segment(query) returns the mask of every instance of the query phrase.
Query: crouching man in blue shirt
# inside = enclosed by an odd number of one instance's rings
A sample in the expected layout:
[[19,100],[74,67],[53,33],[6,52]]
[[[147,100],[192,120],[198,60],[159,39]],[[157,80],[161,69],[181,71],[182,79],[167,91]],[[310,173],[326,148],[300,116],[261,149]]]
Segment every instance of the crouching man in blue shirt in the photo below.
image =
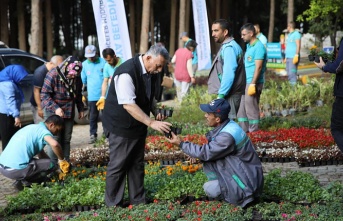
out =
[[206,134],[208,143],[201,146],[190,142],[184,142],[172,132],[172,138],[168,140],[174,144],[179,146],[183,152],[192,157],[200,159],[203,164],[204,171],[209,181],[205,183],[203,187],[206,194],[212,198],[223,198],[226,202],[243,207],[257,199],[262,193],[264,180],[262,166],[257,154],[252,143],[249,138],[239,125],[228,117],[230,110],[230,104],[224,99],[216,99],[207,104],[201,104],[200,109],[205,112],[205,116],[208,126],[215,128]]
[[[5,149],[0,156],[0,173],[6,177],[17,181],[12,185],[18,190],[22,190],[24,186],[29,186],[33,183],[40,183],[46,181],[47,175],[53,172],[58,168],[54,161],[50,159],[43,149],[46,144],[49,144],[58,158],[58,163],[60,168],[63,173],[68,173],[70,164],[64,159],[63,152],[60,145],[52,136],[55,135],[63,128],[63,119],[57,115],[53,115],[48,117],[45,122],[41,122],[38,124],[31,124],[19,130],[11,139]],[[37,155],[38,159],[33,157]]]

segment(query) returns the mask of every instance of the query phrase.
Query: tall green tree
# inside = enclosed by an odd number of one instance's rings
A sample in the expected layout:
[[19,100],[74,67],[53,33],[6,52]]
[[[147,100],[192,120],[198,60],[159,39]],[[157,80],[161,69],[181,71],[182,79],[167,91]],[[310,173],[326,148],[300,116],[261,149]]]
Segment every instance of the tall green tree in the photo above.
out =
[[300,15],[297,18],[298,21],[302,21],[306,20],[306,21],[310,22],[310,27],[309,31],[320,37],[322,41],[326,36],[330,36],[331,44],[336,47],[336,37],[337,31],[342,23],[343,13],[343,0],[311,0],[310,4],[310,8],[306,10]]

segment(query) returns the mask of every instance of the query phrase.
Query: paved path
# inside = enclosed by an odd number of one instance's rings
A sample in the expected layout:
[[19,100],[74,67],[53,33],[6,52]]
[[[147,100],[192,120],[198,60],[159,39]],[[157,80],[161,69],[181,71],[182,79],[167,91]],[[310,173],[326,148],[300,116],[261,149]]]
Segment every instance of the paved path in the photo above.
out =
[[[291,162],[289,163],[262,163],[265,174],[266,174],[273,169],[280,168],[285,174],[285,172],[294,170],[312,173],[320,182],[323,186],[327,184],[334,181],[339,181],[343,183],[343,165],[331,165],[312,167],[299,167],[296,162]],[[73,131],[71,143],[72,143],[72,148],[86,147],[90,145],[88,144],[89,136],[89,125],[75,125]],[[0,174],[0,207],[3,207],[7,205],[6,197],[17,194],[12,185],[13,181],[5,177]],[[98,134],[102,134],[102,128],[101,123],[98,123]],[[170,107],[175,103],[172,101],[163,102]],[[2,149],[0,142],[0,153]]]

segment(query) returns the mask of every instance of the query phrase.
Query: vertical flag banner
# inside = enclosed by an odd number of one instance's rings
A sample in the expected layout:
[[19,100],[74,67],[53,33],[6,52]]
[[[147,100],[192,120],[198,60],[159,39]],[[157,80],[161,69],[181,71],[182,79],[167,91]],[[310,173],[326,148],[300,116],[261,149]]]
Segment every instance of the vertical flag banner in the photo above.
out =
[[120,57],[126,60],[132,57],[131,50],[128,28],[125,10],[124,4],[123,0],[92,0],[93,10],[95,18],[99,45],[100,55],[102,54],[103,49],[108,48],[112,48],[115,52],[116,56]]
[[197,45],[198,63],[198,70],[207,70],[211,68],[211,50],[210,46],[209,29],[207,13],[206,5],[206,1],[204,0],[192,0],[193,12],[194,17],[195,35],[195,41],[199,44]]

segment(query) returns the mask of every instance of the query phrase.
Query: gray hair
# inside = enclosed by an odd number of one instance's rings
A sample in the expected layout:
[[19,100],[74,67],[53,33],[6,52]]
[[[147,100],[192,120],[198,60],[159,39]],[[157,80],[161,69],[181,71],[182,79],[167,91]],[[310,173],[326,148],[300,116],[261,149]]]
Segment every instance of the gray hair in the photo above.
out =
[[165,47],[161,45],[152,45],[146,53],[146,55],[150,55],[154,57],[156,57],[160,55],[167,61],[169,60],[169,54]]

